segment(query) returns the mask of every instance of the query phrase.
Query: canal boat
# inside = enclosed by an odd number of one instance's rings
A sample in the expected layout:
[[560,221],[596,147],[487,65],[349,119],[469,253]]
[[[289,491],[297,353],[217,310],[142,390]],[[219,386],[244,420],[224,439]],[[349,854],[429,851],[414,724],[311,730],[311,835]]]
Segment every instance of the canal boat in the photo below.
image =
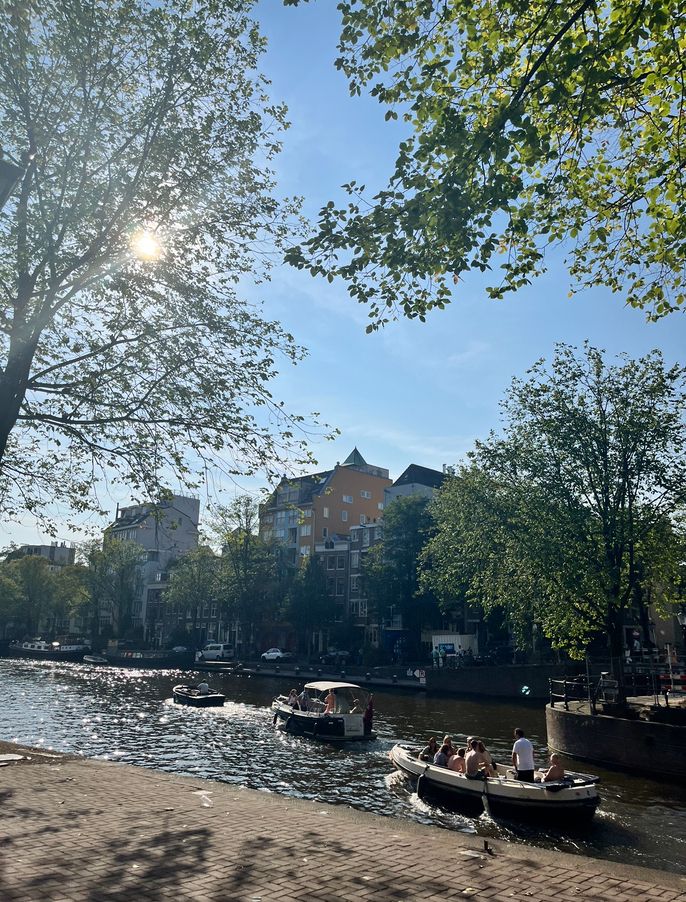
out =
[[201,693],[197,687],[188,685],[178,685],[173,688],[173,701],[178,704],[196,707],[220,707],[224,705],[225,697],[223,694],[216,692]]
[[81,661],[85,652],[90,652],[90,647],[86,644],[54,641],[50,642],[40,639],[36,639],[28,641],[11,643],[8,647],[7,654],[12,657],[21,657],[41,660],[60,661]]
[[545,783],[529,783],[517,780],[513,769],[497,764],[497,776],[481,780],[469,779],[463,774],[418,759],[417,753],[404,744],[396,744],[388,755],[397,769],[416,780],[418,796],[425,792],[478,815],[485,811],[496,816],[561,821],[592,818],[600,801],[597,789],[598,777],[582,773],[568,772],[563,780]]
[[[281,695],[274,699],[271,706],[273,721],[282,731],[323,742],[338,743],[376,739],[376,734],[372,732],[373,710],[373,697],[356,684],[326,680],[320,680],[307,683],[296,704],[291,704],[287,696]],[[326,698],[330,697],[335,701],[327,707]]]
[[144,669],[193,669],[194,653],[190,651],[176,652],[172,650],[156,649],[119,649],[106,651],[107,662],[118,667],[128,667]]
[[108,659],[101,655],[95,655],[89,654],[83,656],[83,662],[86,663],[100,665],[105,665],[109,664]]

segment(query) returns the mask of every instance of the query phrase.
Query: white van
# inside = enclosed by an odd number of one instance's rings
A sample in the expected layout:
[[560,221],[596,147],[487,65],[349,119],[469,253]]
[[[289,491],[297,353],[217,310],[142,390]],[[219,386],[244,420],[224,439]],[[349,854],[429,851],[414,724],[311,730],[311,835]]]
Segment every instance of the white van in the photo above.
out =
[[225,643],[209,643],[204,646],[202,650],[196,653],[196,661],[231,660],[235,655],[235,651],[232,645]]

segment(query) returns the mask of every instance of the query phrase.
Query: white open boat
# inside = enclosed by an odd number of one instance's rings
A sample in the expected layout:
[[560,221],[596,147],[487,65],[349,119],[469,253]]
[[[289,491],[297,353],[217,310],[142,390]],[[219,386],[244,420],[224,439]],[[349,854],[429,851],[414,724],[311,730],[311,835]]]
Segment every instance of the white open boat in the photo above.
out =
[[[275,723],[285,732],[321,741],[334,743],[375,739],[376,735],[372,731],[373,707],[372,699],[367,691],[352,683],[321,680],[304,685],[308,698],[305,704],[291,705],[283,694],[274,699],[271,706]],[[324,714],[325,698],[332,689],[337,700],[332,712]]]
[[426,790],[442,799],[467,808],[476,814],[485,810],[495,815],[563,820],[592,817],[600,801],[597,789],[598,777],[569,771],[563,780],[545,783],[529,783],[517,780],[513,770],[503,765],[497,765],[497,776],[481,780],[469,779],[463,774],[418,759],[417,752],[402,744],[396,744],[388,755],[396,768],[417,780],[417,794]]

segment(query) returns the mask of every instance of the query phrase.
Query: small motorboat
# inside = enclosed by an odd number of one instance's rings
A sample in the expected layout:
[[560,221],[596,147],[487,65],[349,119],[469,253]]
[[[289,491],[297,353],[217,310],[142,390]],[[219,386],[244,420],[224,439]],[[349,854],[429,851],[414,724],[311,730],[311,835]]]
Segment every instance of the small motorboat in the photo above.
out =
[[469,779],[463,774],[418,759],[417,753],[404,744],[395,744],[388,756],[397,769],[417,780],[417,792],[420,796],[425,791],[441,799],[469,809],[473,814],[481,814],[484,810],[496,816],[561,820],[587,818],[592,817],[600,801],[596,784],[600,781],[597,776],[567,771],[564,780],[545,783],[530,783],[517,780],[513,769],[497,764],[497,776],[482,779]]
[[101,655],[84,655],[82,660],[85,663],[101,665],[107,665],[109,662],[107,658]]
[[211,691],[202,693],[196,686],[184,685],[178,685],[173,688],[173,701],[178,704],[199,707],[220,707],[224,705],[225,700],[225,696],[220,693]]
[[[321,680],[306,684],[298,702],[292,705],[285,695],[278,696],[272,703],[273,721],[280,729],[293,735],[302,736],[324,742],[336,743],[376,739],[376,735],[372,732],[373,710],[372,696],[367,691],[352,683]],[[332,692],[335,704],[327,707],[326,699]]]

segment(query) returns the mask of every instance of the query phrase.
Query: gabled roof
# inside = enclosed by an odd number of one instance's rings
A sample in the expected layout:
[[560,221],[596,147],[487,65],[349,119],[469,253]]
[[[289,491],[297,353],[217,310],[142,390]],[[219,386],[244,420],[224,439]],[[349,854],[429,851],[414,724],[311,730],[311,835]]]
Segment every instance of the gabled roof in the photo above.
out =
[[439,488],[442,484],[445,478],[445,474],[443,472],[424,467],[419,465],[411,464],[392,485],[399,486],[411,484],[416,484],[435,488]]
[[135,526],[145,522],[151,514],[150,510],[140,513],[122,516],[107,527],[107,529],[120,529]]

